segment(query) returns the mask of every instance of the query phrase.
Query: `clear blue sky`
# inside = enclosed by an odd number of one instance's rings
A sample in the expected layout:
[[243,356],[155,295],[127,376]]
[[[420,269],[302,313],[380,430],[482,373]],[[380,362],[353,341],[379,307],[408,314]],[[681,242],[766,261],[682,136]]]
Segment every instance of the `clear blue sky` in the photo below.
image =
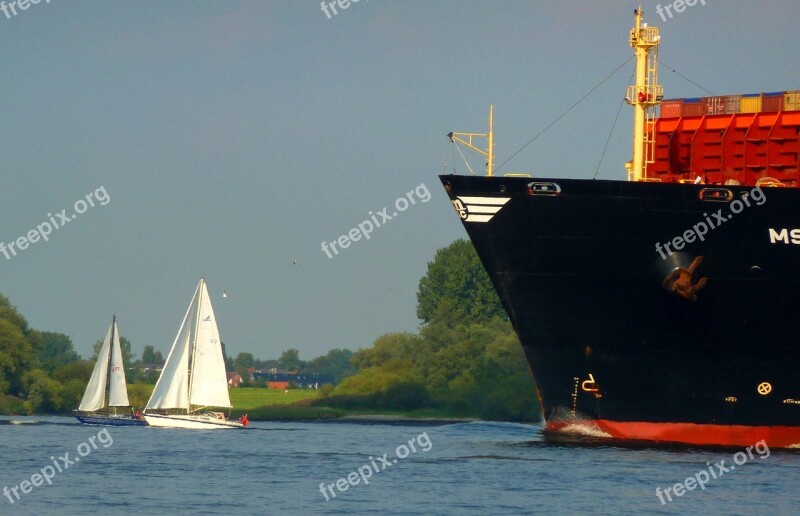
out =
[[[246,350],[270,359],[293,346],[308,360],[335,347],[362,348],[385,332],[418,330],[415,312],[417,286],[436,250],[466,235],[436,179],[445,160],[452,171],[452,152],[445,135],[450,131],[485,131],[488,105],[494,103],[498,165],[630,56],[627,40],[636,1],[433,1],[361,0],[328,19],[317,0],[255,1],[174,1],[44,0],[8,18],[0,12],[0,171],[0,241],[12,242],[65,208],[102,186],[110,198],[8,260],[0,254],[0,288],[37,329],[67,333],[84,357],[104,334],[114,311],[138,355],[146,344],[167,352],[201,274],[208,282],[223,339],[232,355]],[[706,0],[664,21],[655,13],[656,2],[644,2],[647,22],[662,28],[662,60],[716,94],[800,89],[799,2]],[[592,178],[632,70],[632,61],[503,169],[554,177]],[[430,202],[416,204],[330,260],[321,249],[323,239],[330,242],[379,210],[423,183],[432,195]],[[631,109],[624,107],[598,178],[624,179],[623,163],[630,158]],[[701,96],[706,93],[664,67],[661,75],[668,97]],[[466,170],[457,154],[456,172]]]

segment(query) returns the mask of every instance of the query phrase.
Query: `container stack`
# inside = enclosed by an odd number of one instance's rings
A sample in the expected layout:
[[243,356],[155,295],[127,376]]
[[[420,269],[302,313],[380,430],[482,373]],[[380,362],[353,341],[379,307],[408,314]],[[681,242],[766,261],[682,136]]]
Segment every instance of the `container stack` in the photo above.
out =
[[800,110],[800,90],[793,91],[789,91],[785,92],[784,97],[784,111],[796,111]]
[[737,95],[713,96],[698,98],[672,99],[662,101],[659,118],[697,117],[701,116],[752,113],[794,111],[800,111],[800,89],[791,91],[769,92]]

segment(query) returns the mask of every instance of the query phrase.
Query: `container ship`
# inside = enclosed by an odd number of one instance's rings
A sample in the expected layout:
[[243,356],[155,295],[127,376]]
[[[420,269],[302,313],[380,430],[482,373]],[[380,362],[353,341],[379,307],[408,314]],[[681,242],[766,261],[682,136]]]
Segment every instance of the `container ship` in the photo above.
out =
[[[642,7],[636,10],[628,41],[636,56],[636,82],[627,89],[626,100],[634,109],[634,145],[625,180],[588,180],[493,174],[493,143],[491,109],[488,133],[450,133],[451,140],[479,151],[487,160],[487,176],[441,175],[441,181],[499,295],[523,347],[534,379],[548,433],[574,433],[612,439],[744,447],[763,441],[775,448],[800,447],[800,335],[796,320],[800,303],[800,98],[797,91],[665,100],[658,79],[659,29],[642,23]],[[484,150],[473,146],[474,137],[485,137],[489,146]]]

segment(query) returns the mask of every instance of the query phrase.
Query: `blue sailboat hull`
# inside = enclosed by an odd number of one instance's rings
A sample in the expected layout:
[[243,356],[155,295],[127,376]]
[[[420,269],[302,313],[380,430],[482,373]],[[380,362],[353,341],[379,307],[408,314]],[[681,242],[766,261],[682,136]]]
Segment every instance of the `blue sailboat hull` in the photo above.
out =
[[148,426],[146,421],[143,419],[139,419],[129,415],[111,415],[107,416],[97,415],[75,415],[76,419],[83,424],[89,425],[112,426]]

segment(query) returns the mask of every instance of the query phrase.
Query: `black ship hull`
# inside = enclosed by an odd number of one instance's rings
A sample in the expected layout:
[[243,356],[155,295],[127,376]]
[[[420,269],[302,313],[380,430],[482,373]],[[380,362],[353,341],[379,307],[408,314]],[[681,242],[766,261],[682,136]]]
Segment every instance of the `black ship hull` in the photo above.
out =
[[491,177],[440,176],[443,183],[501,299],[522,344],[536,384],[548,429],[619,438],[744,446],[764,440],[772,447],[800,446],[800,332],[795,321],[800,304],[800,190],[793,188],[761,188],[637,182]]

